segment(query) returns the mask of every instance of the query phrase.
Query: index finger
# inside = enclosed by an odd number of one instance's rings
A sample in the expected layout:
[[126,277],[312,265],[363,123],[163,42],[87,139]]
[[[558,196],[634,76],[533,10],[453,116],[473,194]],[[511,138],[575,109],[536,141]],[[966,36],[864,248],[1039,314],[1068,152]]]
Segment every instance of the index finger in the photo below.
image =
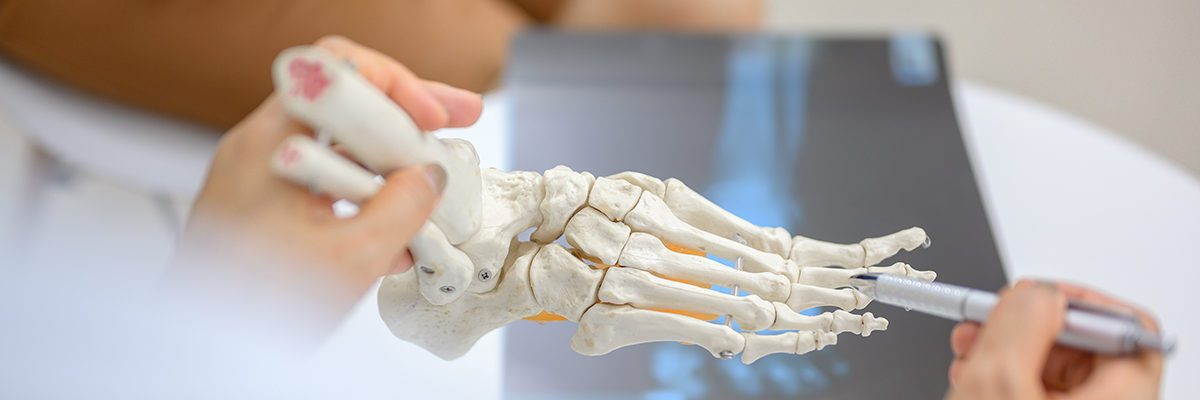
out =
[[1154,318],[1147,312],[1137,307],[1092,289],[1068,283],[1056,283],[1053,284],[1070,299],[1076,302],[1082,301],[1084,305],[1099,305],[1113,310],[1119,312],[1124,312],[1132,314],[1138,317],[1143,327],[1154,331],[1158,331],[1158,325]]

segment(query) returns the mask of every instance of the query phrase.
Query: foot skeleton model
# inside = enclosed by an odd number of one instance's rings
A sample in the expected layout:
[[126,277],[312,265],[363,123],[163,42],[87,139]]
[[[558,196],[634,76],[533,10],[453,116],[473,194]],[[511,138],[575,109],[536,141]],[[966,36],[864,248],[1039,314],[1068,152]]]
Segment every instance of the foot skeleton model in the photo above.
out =
[[[745,364],[771,353],[801,354],[836,343],[837,333],[850,332],[864,336],[887,327],[886,319],[847,312],[864,307],[871,299],[847,286],[850,275],[882,271],[931,281],[936,274],[898,263],[885,267],[871,266],[898,252],[929,244],[923,229],[915,228],[845,246],[791,235],[783,229],[757,227],[716,206],[674,178],[663,181],[632,171],[602,178],[561,166],[539,173],[478,168],[478,157],[469,142],[453,139],[438,140],[418,129],[404,111],[354,71],[353,66],[315,47],[298,47],[283,52],[273,65],[277,93],[290,114],[329,135],[368,168],[382,174],[405,166],[439,163],[448,175],[442,203],[409,246],[416,265],[410,272],[385,277],[379,292],[379,312],[394,334],[448,360],[464,355],[483,334],[520,319],[548,312],[579,324],[570,346],[584,355],[602,355],[621,347],[654,341],[679,341],[698,345],[726,360],[739,352]],[[376,176],[305,136],[297,135],[281,144],[272,162],[275,173],[331,196],[361,202],[379,190]],[[783,334],[740,333],[730,327],[706,321],[720,315],[737,322],[742,331],[783,330]],[[822,305],[840,309],[810,317],[797,312]],[[734,270],[702,255],[708,254],[738,263]],[[735,295],[708,290],[711,285],[731,287]],[[529,242],[517,241],[517,235],[535,227]],[[563,235],[570,248],[554,243]]]

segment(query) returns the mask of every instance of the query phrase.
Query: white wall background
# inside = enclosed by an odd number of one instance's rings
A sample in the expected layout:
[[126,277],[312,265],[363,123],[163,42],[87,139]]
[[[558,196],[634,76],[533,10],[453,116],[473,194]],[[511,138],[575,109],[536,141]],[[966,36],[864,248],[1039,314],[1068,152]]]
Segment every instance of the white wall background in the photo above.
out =
[[766,24],[770,30],[881,31],[899,27],[929,29],[940,34],[948,48],[952,75],[999,87],[1054,106],[1121,133],[1182,165],[1194,176],[1200,176],[1200,2],[1192,0],[1056,0],[960,1],[942,0],[766,0]]

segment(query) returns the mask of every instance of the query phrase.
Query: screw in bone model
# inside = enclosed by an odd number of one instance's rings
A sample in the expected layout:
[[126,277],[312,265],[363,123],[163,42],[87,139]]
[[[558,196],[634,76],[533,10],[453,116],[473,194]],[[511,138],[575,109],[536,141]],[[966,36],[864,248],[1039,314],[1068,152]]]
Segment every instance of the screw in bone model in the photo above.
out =
[[455,287],[451,286],[443,286],[439,289],[443,292],[446,293],[451,293],[455,291],[456,290]]
[[734,354],[732,351],[725,350],[727,351],[721,351],[719,354],[720,358],[724,359],[725,360],[729,360],[733,358]]
[[482,282],[487,282],[491,280],[492,279],[492,275],[490,271],[485,269],[480,271],[478,276],[481,283]]
[[927,248],[931,246],[931,238],[927,235],[923,243],[922,244],[922,248]]
[[431,274],[435,271],[430,268],[425,266],[421,266],[423,267],[420,267],[420,271],[427,274]]

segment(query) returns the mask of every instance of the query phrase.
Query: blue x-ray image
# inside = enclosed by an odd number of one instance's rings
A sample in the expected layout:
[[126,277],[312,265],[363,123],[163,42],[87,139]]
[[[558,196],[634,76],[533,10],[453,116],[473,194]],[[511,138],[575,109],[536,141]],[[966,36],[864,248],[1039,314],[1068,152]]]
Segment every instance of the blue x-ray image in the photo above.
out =
[[[704,196],[723,208],[759,226],[794,226],[803,221],[803,207],[792,194],[795,180],[791,163],[804,141],[807,91],[812,44],[808,38],[791,38],[780,40],[758,37],[746,37],[733,41],[727,64],[726,92],[721,123],[714,150],[710,184],[701,191]],[[706,352],[671,344],[659,344],[654,348],[651,359],[653,373],[659,387],[646,392],[644,399],[651,400],[720,398],[728,392],[747,399],[781,395],[794,398],[818,394],[830,386],[832,380],[848,376],[851,370],[850,363],[836,354],[836,348],[825,348],[819,357],[807,355],[770,355],[748,366],[735,360],[716,360]],[[765,330],[756,333],[766,335],[783,333]],[[730,294],[730,288],[714,287],[718,291]],[[804,310],[806,314],[818,314],[821,309]],[[712,258],[731,266],[731,261]],[[722,316],[715,323],[725,323]]]
[[724,108],[711,166],[711,181],[701,194],[723,208],[759,226],[790,226],[802,217],[802,207],[792,195],[794,179],[792,163],[803,142],[807,84],[811,44],[805,37],[783,40],[749,37],[733,42],[728,64]]
[[748,366],[736,360],[723,360],[715,359],[703,349],[666,343],[654,344],[650,357],[651,369],[658,387],[645,391],[642,398],[646,400],[686,400],[736,398],[751,399],[774,398],[808,398],[821,395],[825,390],[838,382],[850,380],[851,363],[831,348],[801,356],[787,355],[767,356]]
[[[506,80],[513,103],[513,169],[541,172],[560,164],[602,176],[633,170],[663,179],[675,177],[721,207],[758,226],[782,227],[794,234],[845,244],[919,225],[939,238],[936,248],[906,253],[890,259],[937,270],[940,278],[974,287],[998,288],[1005,280],[955,118],[941,46],[933,36],[914,33],[855,38],[832,38],[807,35],[735,35],[529,31],[516,39]],[[951,322],[873,304],[854,313],[871,312],[890,321],[888,330],[864,338],[853,334],[838,335],[838,344],[802,355],[772,354],[748,365],[715,357],[702,347],[665,341],[627,346],[598,357],[581,356],[568,346],[578,326],[568,321],[543,325],[521,320],[505,328],[505,398],[512,400],[573,399],[677,400],[730,399],[936,398],[944,394],[950,354],[946,341]],[[812,315],[834,309],[819,307],[801,312]],[[710,257],[732,268],[733,261]],[[732,292],[728,287],[712,287],[712,291]],[[754,334],[777,335],[768,329]]]

